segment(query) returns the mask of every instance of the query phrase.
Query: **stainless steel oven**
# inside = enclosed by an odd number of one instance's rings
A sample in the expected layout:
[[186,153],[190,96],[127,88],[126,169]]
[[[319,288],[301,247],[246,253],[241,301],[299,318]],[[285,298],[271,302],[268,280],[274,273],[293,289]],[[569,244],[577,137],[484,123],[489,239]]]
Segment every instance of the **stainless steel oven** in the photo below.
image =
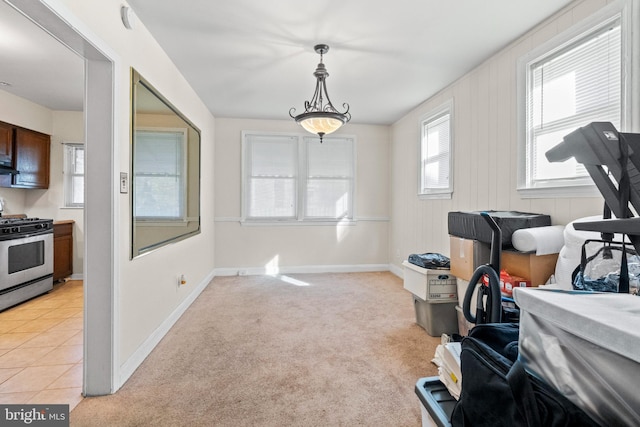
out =
[[53,233],[52,220],[33,218],[10,219],[0,218],[0,311],[51,290],[53,286]]

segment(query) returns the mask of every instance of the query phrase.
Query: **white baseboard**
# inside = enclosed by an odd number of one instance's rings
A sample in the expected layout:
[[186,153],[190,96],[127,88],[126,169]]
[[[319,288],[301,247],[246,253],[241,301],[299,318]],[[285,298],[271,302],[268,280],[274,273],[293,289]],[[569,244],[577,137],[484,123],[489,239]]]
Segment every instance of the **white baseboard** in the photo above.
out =
[[337,273],[360,272],[385,271],[389,271],[389,264],[361,264],[359,265],[321,265],[301,266],[279,267],[276,269],[264,267],[247,267],[219,268],[215,269],[215,276],[227,276],[260,275],[269,274],[267,275],[288,274],[317,273]]
[[404,278],[404,269],[393,264],[389,264],[389,271],[400,278]]
[[142,344],[126,362],[121,365],[118,376],[119,382],[114,389],[117,390],[125,384],[125,383],[146,358],[173,326],[181,316],[189,307],[207,286],[215,276],[214,270],[205,277],[189,295],[171,314]]

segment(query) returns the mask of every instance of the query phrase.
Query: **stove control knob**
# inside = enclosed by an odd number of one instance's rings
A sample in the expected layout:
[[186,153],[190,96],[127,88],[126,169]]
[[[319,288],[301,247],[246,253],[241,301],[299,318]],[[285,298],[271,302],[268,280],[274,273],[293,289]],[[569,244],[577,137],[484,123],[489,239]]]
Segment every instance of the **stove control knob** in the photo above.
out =
[[2,233],[10,233],[11,229],[9,228],[3,228],[2,231]]
[[18,233],[19,231],[19,227],[12,227],[11,230],[11,232]]

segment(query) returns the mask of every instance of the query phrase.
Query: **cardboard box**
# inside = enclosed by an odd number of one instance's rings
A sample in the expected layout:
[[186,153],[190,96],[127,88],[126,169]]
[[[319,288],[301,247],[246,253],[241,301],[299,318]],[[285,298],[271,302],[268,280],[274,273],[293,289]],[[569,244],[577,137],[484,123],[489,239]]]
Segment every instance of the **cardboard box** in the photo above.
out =
[[450,270],[430,269],[426,269],[403,260],[404,274],[404,288],[422,300],[434,303],[449,303],[457,301],[457,286],[456,279],[450,272]]
[[489,263],[490,259],[491,249],[489,244],[470,239],[454,236],[450,236],[450,268],[451,274],[458,278],[469,281],[475,270],[478,266]]
[[[457,278],[456,280],[457,284],[458,304],[461,308],[462,307],[467,289],[469,285],[469,282],[463,279]],[[476,308],[477,302],[477,294],[479,285],[477,283],[474,287],[474,289],[470,303],[470,307]]]
[[456,306],[455,308],[457,313],[458,325],[459,335],[463,336],[467,336],[470,329],[472,329],[475,325],[467,320],[464,316],[463,311],[461,306]]
[[531,287],[531,281],[525,279],[511,274],[507,274],[503,269],[500,276],[501,293],[506,296],[511,297],[513,293],[513,289],[516,287]]
[[512,251],[503,250],[501,257],[501,269],[505,270],[512,275],[521,277],[531,282],[531,286],[536,287],[545,284],[552,274],[554,274],[558,256],[558,254],[553,254],[538,256],[532,253],[523,253]]

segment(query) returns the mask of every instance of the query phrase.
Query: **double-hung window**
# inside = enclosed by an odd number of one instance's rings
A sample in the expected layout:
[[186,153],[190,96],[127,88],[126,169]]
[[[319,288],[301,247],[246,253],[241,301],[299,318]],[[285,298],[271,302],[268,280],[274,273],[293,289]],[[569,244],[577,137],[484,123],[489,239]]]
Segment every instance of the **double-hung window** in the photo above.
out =
[[419,195],[423,198],[450,198],[453,191],[453,180],[451,174],[453,170],[452,160],[452,102],[449,102],[423,117],[420,123],[421,146],[420,144],[420,166]]
[[135,175],[135,196],[134,217],[140,221],[186,221],[186,147],[187,129],[142,129],[136,131],[136,142],[133,156]]
[[278,134],[243,132],[243,221],[334,221],[353,218],[353,202],[355,167],[355,141],[352,137],[327,136],[321,145],[318,138],[292,134]]
[[64,166],[63,170],[64,182],[64,206],[78,208],[84,206],[84,145],[77,143],[64,143]]
[[[560,196],[578,195],[594,185],[584,167],[572,158],[562,163],[551,163],[546,158],[545,153],[562,141],[563,137],[580,127],[596,121],[612,123],[617,129],[625,130],[625,94],[628,90],[629,81],[623,77],[628,74],[629,64],[625,63],[625,28],[623,16],[619,10],[617,14],[603,15],[565,33],[522,58],[519,62],[520,91],[518,100],[522,112],[519,116],[519,139],[518,188],[522,194],[532,197],[553,195]],[[592,195],[589,190],[583,194]]]

